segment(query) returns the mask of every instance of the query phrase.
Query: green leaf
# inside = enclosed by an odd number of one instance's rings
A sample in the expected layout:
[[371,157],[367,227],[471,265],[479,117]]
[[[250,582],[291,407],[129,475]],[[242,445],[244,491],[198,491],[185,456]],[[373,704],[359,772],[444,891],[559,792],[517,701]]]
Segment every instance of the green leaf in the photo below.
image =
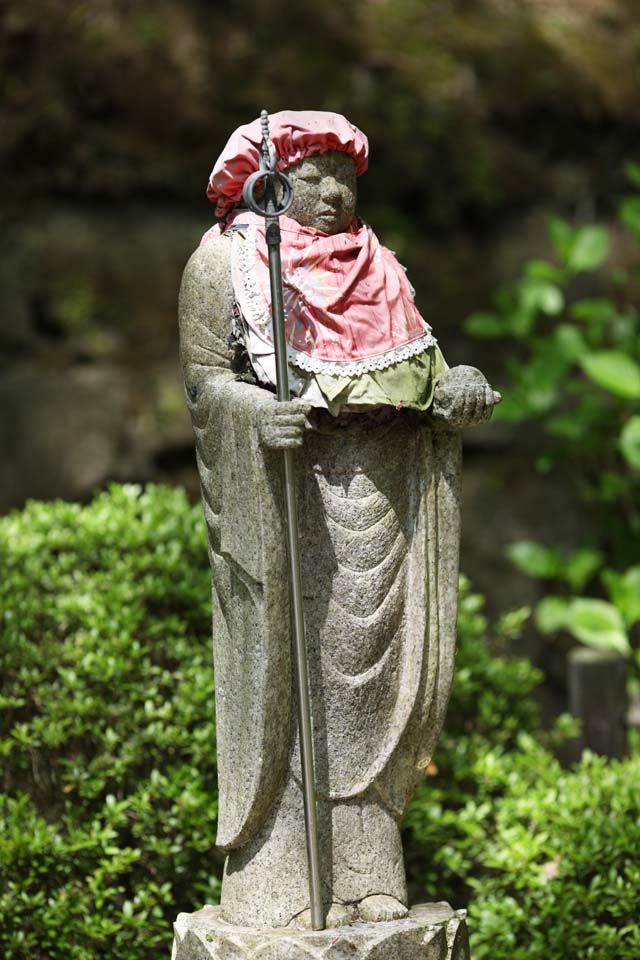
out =
[[507,328],[504,320],[496,314],[485,312],[477,312],[468,317],[464,324],[465,331],[471,335],[481,339],[494,339],[504,336],[507,332]]
[[581,362],[582,369],[591,380],[601,387],[618,396],[626,398],[640,398],[640,367],[637,362],[626,354],[616,350],[602,350],[592,352],[582,357]]
[[580,597],[570,601],[567,613],[566,627],[574,637],[586,645],[595,649],[615,651],[627,656],[631,651],[623,619],[619,610],[609,602],[598,599]]
[[619,209],[620,220],[636,237],[640,238],[640,196],[630,196],[623,199]]
[[553,218],[549,223],[549,231],[553,245],[558,255],[571,272],[576,273],[593,270],[600,266],[609,253],[609,235],[605,228],[595,225],[587,225],[573,230],[566,221],[559,218]]
[[537,309],[535,306],[524,307],[521,301],[520,306],[515,308],[508,318],[508,331],[510,335],[516,338],[523,339],[529,336],[534,326]]
[[556,284],[541,280],[533,279],[525,279],[520,286],[520,295],[522,306],[526,312],[540,311],[548,315],[556,315],[564,309],[564,297],[562,291]]
[[554,284],[561,284],[565,278],[563,271],[555,265],[546,260],[538,259],[533,259],[526,264],[525,271],[526,277],[535,280],[545,281]]
[[535,623],[539,630],[544,633],[551,633],[562,629],[566,626],[568,613],[569,601],[565,598],[557,596],[546,596],[537,605],[535,611]]
[[577,416],[574,410],[565,413],[550,417],[546,424],[546,431],[553,436],[561,437],[566,440],[573,441],[579,440],[585,433],[588,427],[581,418]]
[[555,251],[563,262],[567,263],[572,250],[574,233],[568,223],[560,218],[553,217],[549,222],[548,229]]
[[600,475],[598,485],[598,494],[604,503],[612,503],[628,496],[630,492],[630,485],[631,479],[628,474],[624,474],[603,470]]
[[585,327],[585,332],[592,348],[599,347],[605,339],[607,329],[615,318],[617,313],[616,305],[610,300],[603,298],[588,298],[577,302],[572,305],[569,312],[573,318],[583,323]]
[[531,616],[531,608],[527,606],[523,606],[506,612],[502,615],[496,625],[496,634],[503,640],[511,640],[518,639],[521,635],[525,625]]
[[530,576],[548,579],[555,578],[561,571],[561,558],[557,551],[535,542],[527,541],[520,541],[509,546],[506,551],[507,555],[518,569]]
[[609,254],[609,235],[605,228],[594,225],[590,225],[579,228],[574,235],[571,249],[568,258],[568,266],[575,272],[582,272],[597,269]]
[[624,165],[624,171],[627,178],[634,186],[640,188],[640,164],[633,161],[627,161]]
[[573,362],[578,360],[588,349],[581,331],[576,327],[567,323],[559,323],[553,331],[553,339],[555,344],[563,356],[568,360]]
[[585,547],[572,552],[567,561],[563,573],[563,577],[570,585],[574,591],[580,591],[603,563],[604,558],[601,552],[593,548]]
[[571,315],[578,319],[581,319],[603,323],[611,319],[616,313],[616,308],[613,302],[607,299],[601,298],[587,298],[576,302],[571,306],[570,311]]
[[611,600],[620,612],[625,622],[628,627],[640,620],[640,566],[629,567],[623,574],[610,570],[605,570],[602,574],[602,579]]
[[619,438],[620,447],[624,457],[632,468],[640,470],[640,415],[632,415],[623,427]]
[[537,295],[540,310],[547,315],[558,315],[564,308],[564,296],[562,291],[557,285],[549,283],[540,283]]

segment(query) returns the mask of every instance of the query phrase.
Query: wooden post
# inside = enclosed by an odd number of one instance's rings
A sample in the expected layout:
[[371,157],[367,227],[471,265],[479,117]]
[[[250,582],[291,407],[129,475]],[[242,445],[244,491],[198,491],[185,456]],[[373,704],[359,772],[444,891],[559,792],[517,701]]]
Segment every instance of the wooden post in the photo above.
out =
[[623,656],[613,652],[595,650],[585,647],[578,647],[571,650],[568,657],[569,710],[581,723],[581,733],[576,742],[576,750],[579,757],[583,749],[588,748],[601,755],[616,759],[623,757],[627,750],[627,722],[628,700],[627,688],[628,662]]

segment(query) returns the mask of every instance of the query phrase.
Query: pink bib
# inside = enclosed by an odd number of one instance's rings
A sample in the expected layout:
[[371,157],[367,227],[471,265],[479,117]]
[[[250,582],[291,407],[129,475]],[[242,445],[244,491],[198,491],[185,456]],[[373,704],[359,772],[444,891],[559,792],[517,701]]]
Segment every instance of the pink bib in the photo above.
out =
[[[285,328],[290,362],[304,371],[347,376],[384,368],[425,351],[436,342],[414,303],[412,290],[404,269],[389,250],[380,244],[370,227],[356,219],[347,231],[332,235],[299,224],[283,215],[280,219],[283,286],[286,313]],[[223,226],[219,224],[204,234],[201,242],[205,243],[227,230],[235,234],[232,259],[232,274],[235,297],[244,319],[266,351],[273,350],[270,289],[264,219],[248,211],[241,210],[234,213]]]

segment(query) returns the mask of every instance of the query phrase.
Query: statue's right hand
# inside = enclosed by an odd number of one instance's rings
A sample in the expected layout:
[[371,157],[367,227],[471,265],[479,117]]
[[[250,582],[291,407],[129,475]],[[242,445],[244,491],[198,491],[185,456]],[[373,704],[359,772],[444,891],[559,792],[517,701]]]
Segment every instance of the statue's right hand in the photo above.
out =
[[305,401],[298,399],[290,401],[279,401],[274,398],[261,404],[257,414],[257,423],[260,440],[267,448],[280,450],[302,446],[304,431],[310,427],[307,417],[311,409],[311,405]]

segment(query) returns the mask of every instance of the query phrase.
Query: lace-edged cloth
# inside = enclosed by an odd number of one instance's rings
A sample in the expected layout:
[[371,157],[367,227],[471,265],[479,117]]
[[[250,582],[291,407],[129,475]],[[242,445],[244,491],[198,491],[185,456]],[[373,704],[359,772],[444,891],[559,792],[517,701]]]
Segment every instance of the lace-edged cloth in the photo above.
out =
[[[355,376],[372,371],[379,371],[424,352],[436,343],[430,328],[421,317],[413,301],[413,292],[403,268],[392,253],[381,245],[369,226],[355,222],[350,230],[331,236],[281,217],[285,327],[289,361],[302,372],[334,376]],[[232,235],[231,269],[234,293],[247,329],[247,350],[260,362],[273,352],[268,258],[262,217],[239,210],[225,225]],[[219,225],[202,237],[204,242],[223,231]]]

